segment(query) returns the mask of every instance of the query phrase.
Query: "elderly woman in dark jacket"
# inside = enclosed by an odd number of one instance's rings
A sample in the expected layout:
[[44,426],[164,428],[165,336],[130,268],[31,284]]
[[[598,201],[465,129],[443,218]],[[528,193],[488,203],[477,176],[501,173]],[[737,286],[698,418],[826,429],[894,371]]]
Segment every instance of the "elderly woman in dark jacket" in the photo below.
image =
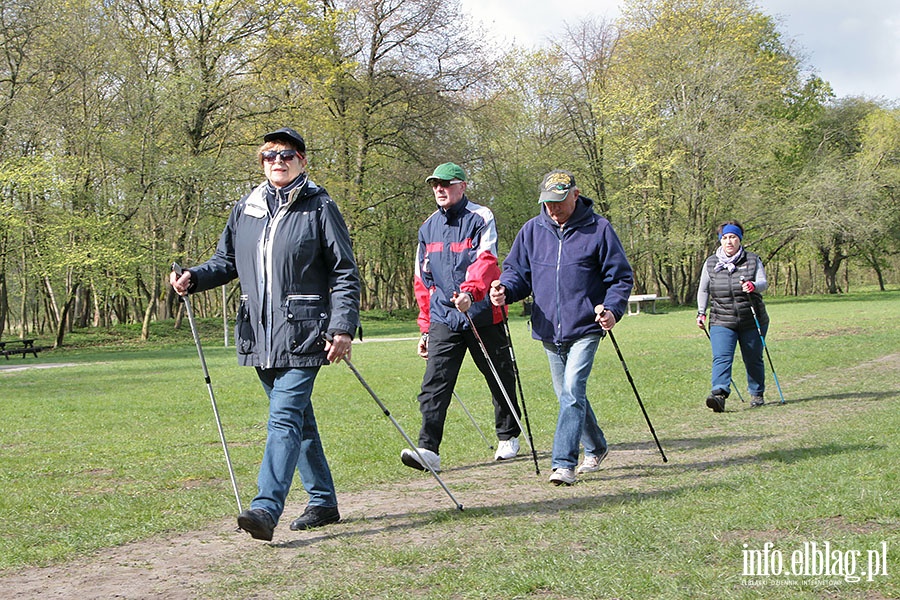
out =
[[[712,348],[712,390],[706,401],[707,406],[716,412],[724,412],[726,398],[730,392],[732,365],[736,344],[740,344],[742,358],[745,366],[752,407],[764,405],[765,378],[764,349],[760,335],[765,336],[769,321],[761,294],[767,287],[766,273],[759,256],[744,249],[742,245],[743,229],[739,222],[731,220],[723,222],[717,229],[720,245],[715,254],[708,258],[702,271],[698,293],[698,310],[697,325],[705,329],[707,305],[711,306],[709,334]],[[759,324],[758,332],[751,307],[755,308]]]
[[238,515],[238,525],[256,539],[271,540],[284,506],[296,469],[310,498],[304,513],[290,524],[294,531],[335,523],[340,519],[334,485],[321,442],[311,402],[312,389],[320,367],[348,356],[359,319],[360,282],[347,228],[338,208],[325,190],[308,179],[305,141],[294,129],[283,128],[265,135],[257,156],[267,179],[235,205],[213,255],[206,263],[185,271],[180,278],[173,273],[169,279],[178,294],[201,292],[240,278],[242,293],[234,331],[239,364],[254,367],[269,401],[268,435],[258,478],[258,493],[247,510]]

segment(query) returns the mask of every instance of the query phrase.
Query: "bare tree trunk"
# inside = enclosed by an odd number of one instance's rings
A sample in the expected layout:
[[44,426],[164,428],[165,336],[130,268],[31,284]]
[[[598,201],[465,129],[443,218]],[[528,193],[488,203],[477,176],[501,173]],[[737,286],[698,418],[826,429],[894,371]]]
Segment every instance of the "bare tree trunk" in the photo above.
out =
[[143,317],[141,337],[142,341],[147,341],[149,338],[149,327],[152,316],[156,307],[157,300],[160,294],[160,275],[155,263],[152,270],[153,283],[153,288]]
[[68,317],[75,300],[80,285],[77,284],[73,285],[56,325],[56,335],[53,347],[57,348],[62,346],[64,339]]
[[5,272],[0,266],[0,338],[2,338],[4,332],[8,314],[8,295]]

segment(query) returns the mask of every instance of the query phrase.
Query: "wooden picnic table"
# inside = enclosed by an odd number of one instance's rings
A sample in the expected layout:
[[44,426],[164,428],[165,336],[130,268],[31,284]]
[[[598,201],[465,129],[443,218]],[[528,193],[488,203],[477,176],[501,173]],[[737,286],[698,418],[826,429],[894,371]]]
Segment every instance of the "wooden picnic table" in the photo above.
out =
[[36,339],[18,339],[9,341],[0,341],[0,354],[3,354],[8,361],[10,355],[21,354],[23,358],[32,353],[36,358],[39,352],[45,349],[40,346],[35,346]]

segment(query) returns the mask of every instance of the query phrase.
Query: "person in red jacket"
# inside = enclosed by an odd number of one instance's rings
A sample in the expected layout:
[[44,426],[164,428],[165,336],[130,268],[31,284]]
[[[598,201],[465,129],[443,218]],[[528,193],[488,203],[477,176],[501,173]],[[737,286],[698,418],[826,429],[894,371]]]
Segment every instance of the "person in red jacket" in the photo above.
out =
[[[491,282],[499,277],[496,226],[492,212],[487,208],[474,203],[466,197],[467,182],[464,170],[454,163],[443,163],[425,180],[431,185],[438,208],[419,228],[414,287],[419,310],[418,324],[422,333],[417,354],[428,361],[418,399],[423,423],[418,437],[419,453],[426,464],[422,464],[417,453],[405,448],[401,454],[402,463],[415,469],[440,471],[439,451],[447,412],[463,360],[467,351],[483,375],[491,391],[495,415],[495,428],[499,442],[494,460],[515,458],[519,450],[518,405],[515,392],[515,376],[503,324],[503,309],[492,305],[487,297]],[[506,397],[495,379],[464,313],[471,318],[502,381]],[[513,414],[506,396],[511,400],[516,412]]]

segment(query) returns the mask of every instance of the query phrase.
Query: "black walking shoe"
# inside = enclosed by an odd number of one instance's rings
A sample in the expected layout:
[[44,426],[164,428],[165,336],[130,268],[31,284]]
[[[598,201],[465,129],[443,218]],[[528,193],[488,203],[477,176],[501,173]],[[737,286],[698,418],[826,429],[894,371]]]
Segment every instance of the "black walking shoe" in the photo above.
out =
[[300,517],[294,520],[289,526],[292,531],[306,530],[338,522],[341,518],[337,507],[329,507],[308,505]]
[[757,395],[759,396],[751,396],[751,400],[750,405],[752,407],[756,407],[763,406],[765,403],[764,399],[762,395]]
[[719,413],[724,412],[725,408],[725,403],[727,396],[719,392],[713,392],[707,397],[706,401],[706,405],[710,408],[715,412]]
[[249,533],[252,538],[268,541],[272,541],[275,523],[270,513],[263,509],[250,509],[242,512],[237,518],[238,526]]

